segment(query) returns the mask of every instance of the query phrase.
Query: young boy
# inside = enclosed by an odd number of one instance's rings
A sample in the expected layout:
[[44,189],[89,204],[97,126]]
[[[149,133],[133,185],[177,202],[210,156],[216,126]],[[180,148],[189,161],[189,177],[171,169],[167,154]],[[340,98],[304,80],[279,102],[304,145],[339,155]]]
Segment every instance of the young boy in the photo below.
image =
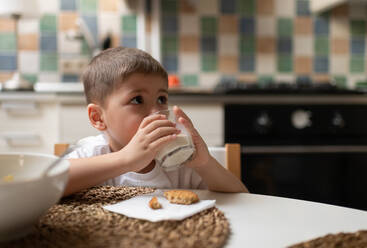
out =
[[161,65],[148,54],[138,49],[118,47],[105,50],[92,59],[83,75],[84,89],[88,105],[87,110],[91,124],[103,134],[86,138],[79,141],[77,149],[67,156],[70,161],[69,180],[63,195],[67,195],[99,184],[134,186],[147,186],[159,188],[196,188],[227,192],[249,192],[242,182],[224,168],[209,154],[207,146],[194,127],[190,120],[181,109],[176,106],[172,109],[179,118],[179,122],[183,124],[191,134],[196,150],[191,160],[175,171],[166,172],[160,167],[155,165],[154,158],[158,150],[171,141],[175,139],[179,131],[164,115],[151,114],[168,108],[168,78],[167,73]]

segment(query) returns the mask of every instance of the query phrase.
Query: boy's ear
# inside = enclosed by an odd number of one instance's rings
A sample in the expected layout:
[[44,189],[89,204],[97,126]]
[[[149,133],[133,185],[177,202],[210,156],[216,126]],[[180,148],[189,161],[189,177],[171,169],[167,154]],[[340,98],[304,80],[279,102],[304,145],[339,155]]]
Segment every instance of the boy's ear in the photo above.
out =
[[106,130],[106,125],[104,122],[103,116],[103,112],[101,106],[93,103],[89,104],[88,104],[87,108],[88,114],[89,119],[93,127],[94,127],[100,131],[102,131]]

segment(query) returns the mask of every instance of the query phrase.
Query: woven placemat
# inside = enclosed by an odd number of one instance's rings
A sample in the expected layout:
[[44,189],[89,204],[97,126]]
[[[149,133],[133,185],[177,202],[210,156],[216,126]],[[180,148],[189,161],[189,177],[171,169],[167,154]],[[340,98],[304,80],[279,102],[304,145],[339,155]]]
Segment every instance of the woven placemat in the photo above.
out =
[[288,248],[367,248],[367,230],[362,230],[357,232],[349,233],[344,233],[330,234],[314,239],[291,246]]
[[131,218],[105,210],[101,207],[107,204],[112,204],[142,194],[154,192],[154,189],[141,187],[124,187],[103,186],[92,188],[64,198],[57,204],[50,208],[34,227],[33,233],[19,240],[1,244],[1,247],[35,247],[39,248],[46,247],[93,247],[163,247],[221,247],[225,244],[230,232],[229,224],[223,213],[214,207],[201,212],[182,221],[172,221],[152,222]]

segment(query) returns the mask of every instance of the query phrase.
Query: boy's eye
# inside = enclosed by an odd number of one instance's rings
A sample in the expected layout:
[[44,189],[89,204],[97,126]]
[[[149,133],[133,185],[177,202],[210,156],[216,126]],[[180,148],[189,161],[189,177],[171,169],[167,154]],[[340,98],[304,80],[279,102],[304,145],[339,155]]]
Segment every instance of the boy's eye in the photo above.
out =
[[165,96],[162,96],[158,97],[158,102],[161,104],[166,104],[167,102],[167,97]]
[[131,101],[132,104],[139,104],[143,103],[143,99],[142,96],[138,96],[134,97]]

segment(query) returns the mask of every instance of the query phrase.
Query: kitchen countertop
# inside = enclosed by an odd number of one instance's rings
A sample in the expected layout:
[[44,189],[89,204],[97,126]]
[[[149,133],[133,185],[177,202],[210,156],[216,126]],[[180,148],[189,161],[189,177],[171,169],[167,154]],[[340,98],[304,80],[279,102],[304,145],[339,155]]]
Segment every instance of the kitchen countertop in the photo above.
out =
[[[274,104],[304,104],[302,103],[312,104],[367,104],[367,94],[329,94],[273,94],[269,93],[263,94],[259,93],[243,94],[225,94],[216,92],[212,90],[198,89],[170,89],[169,93],[171,102],[178,103],[209,104],[263,104],[269,103]],[[83,91],[79,90],[70,90],[68,91],[0,91],[0,101],[26,101],[49,102],[59,102],[65,104],[85,104],[85,99]]]

